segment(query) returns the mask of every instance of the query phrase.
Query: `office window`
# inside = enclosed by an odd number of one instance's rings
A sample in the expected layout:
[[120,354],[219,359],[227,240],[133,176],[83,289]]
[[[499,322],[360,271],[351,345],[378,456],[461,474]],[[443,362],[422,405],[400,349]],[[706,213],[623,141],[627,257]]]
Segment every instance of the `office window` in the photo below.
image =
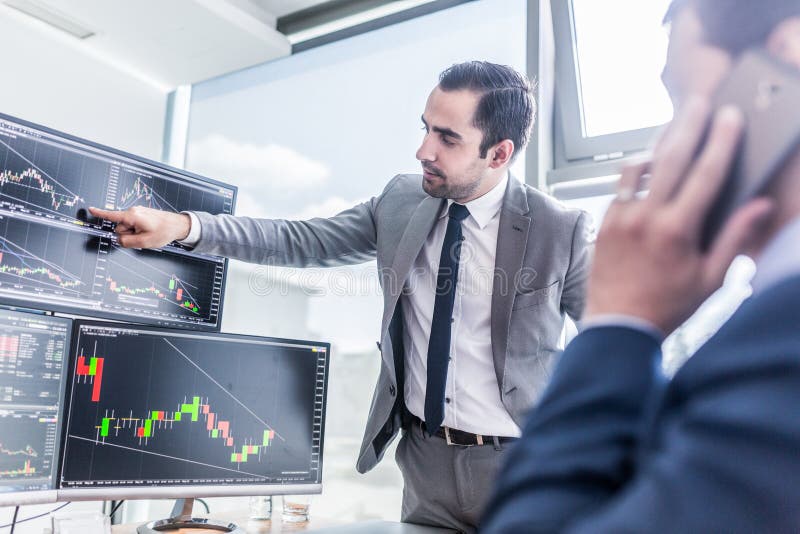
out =
[[[526,6],[525,0],[488,0],[472,2],[193,86],[186,168],[239,185],[238,215],[298,219],[329,216],[380,193],[387,182],[397,173],[420,171],[414,155],[423,135],[421,117],[428,94],[437,82],[439,72],[454,63],[471,59],[485,59],[525,70]],[[374,263],[348,268],[298,270],[255,267],[235,262],[231,263],[222,329],[232,332],[329,341],[333,344],[324,463],[324,494],[312,503],[312,513],[344,520],[399,519],[402,482],[390,450],[379,467],[362,477],[354,469],[380,361],[375,342],[379,336],[382,302]],[[515,163],[515,176],[523,180],[524,156]]]
[[[669,0],[645,2],[633,0],[616,0],[612,2],[597,2],[593,0],[573,0],[574,17],[577,51],[577,68],[580,78],[581,106],[584,137],[592,137],[660,125],[671,119],[673,107],[659,78],[664,62],[656,59],[666,57],[667,32],[658,27]],[[619,12],[625,12],[625,17],[619,17]]]
[[660,80],[660,74],[665,60],[668,33],[661,23],[670,0],[653,0],[645,2],[638,0],[552,0],[553,16],[556,41],[556,96],[563,141],[563,164],[571,161],[603,158],[644,149],[652,137],[655,128],[671,119],[672,106]]
[[[668,31],[661,23],[671,0],[604,0],[552,0],[554,30],[556,43],[557,119],[556,168],[549,173],[547,181],[551,192],[567,204],[590,212],[598,229],[614,196],[620,164],[613,159],[645,150],[652,141],[660,126],[672,119],[672,105],[660,79],[666,55]],[[723,324],[750,293],[749,282],[755,270],[753,262],[745,257],[738,257],[732,264],[721,287],[679,328],[666,339],[663,345],[665,370],[671,375]]]

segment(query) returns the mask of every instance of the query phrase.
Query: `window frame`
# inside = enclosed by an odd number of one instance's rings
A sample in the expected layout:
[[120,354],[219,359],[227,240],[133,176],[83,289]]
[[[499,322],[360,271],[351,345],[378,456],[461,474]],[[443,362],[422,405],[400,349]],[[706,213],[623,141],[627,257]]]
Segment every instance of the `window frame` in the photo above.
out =
[[555,108],[557,137],[561,139],[563,152],[556,155],[556,167],[564,167],[577,162],[604,161],[621,157],[645,150],[649,143],[661,126],[650,127],[591,137],[584,136],[583,129],[581,94],[574,19],[573,0],[551,0],[551,4],[556,48],[555,75],[556,84],[558,88]]

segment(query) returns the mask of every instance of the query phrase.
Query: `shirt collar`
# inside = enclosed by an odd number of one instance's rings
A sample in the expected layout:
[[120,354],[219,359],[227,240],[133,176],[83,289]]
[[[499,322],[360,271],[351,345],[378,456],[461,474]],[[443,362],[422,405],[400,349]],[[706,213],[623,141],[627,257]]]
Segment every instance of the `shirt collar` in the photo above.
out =
[[[509,177],[507,172],[503,179],[494,187],[482,196],[475,199],[464,204],[468,209],[470,214],[478,225],[482,231],[500,210],[508,183]],[[454,202],[449,198],[446,205],[439,217],[440,219],[448,215],[449,206]]]
[[754,294],[759,293],[765,289],[796,274],[800,274],[800,254],[797,252],[800,248],[800,216],[789,223],[769,242],[756,262],[757,270],[751,282]]

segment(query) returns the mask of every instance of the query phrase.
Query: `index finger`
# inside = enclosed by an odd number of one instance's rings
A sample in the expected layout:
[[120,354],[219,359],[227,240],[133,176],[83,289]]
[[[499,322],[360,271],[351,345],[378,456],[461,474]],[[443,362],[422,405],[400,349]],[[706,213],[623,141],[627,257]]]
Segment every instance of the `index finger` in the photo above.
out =
[[709,209],[725,185],[725,181],[734,162],[745,122],[742,112],[735,107],[725,107],[717,113],[712,124],[707,143],[686,180],[685,186],[677,197],[677,201],[686,216],[686,223],[690,225],[698,225],[708,214]]
[[667,202],[681,188],[681,184],[690,166],[705,132],[711,110],[710,103],[698,96],[690,99],[669,125],[667,130],[655,149],[651,173],[653,178],[647,199],[661,203]]
[[123,223],[125,219],[125,211],[106,210],[98,208],[93,207],[89,207],[89,212],[96,217],[102,218],[116,223]]

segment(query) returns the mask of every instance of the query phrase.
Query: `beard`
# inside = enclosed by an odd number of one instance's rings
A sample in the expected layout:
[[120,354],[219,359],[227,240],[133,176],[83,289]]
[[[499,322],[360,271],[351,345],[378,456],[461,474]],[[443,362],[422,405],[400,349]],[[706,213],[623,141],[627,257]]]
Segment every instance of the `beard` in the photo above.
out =
[[482,180],[480,176],[463,181],[459,180],[460,183],[453,183],[448,176],[435,166],[423,164],[423,169],[427,172],[435,175],[432,181],[423,176],[422,186],[424,191],[432,197],[450,199],[456,201],[470,197],[478,188]]

